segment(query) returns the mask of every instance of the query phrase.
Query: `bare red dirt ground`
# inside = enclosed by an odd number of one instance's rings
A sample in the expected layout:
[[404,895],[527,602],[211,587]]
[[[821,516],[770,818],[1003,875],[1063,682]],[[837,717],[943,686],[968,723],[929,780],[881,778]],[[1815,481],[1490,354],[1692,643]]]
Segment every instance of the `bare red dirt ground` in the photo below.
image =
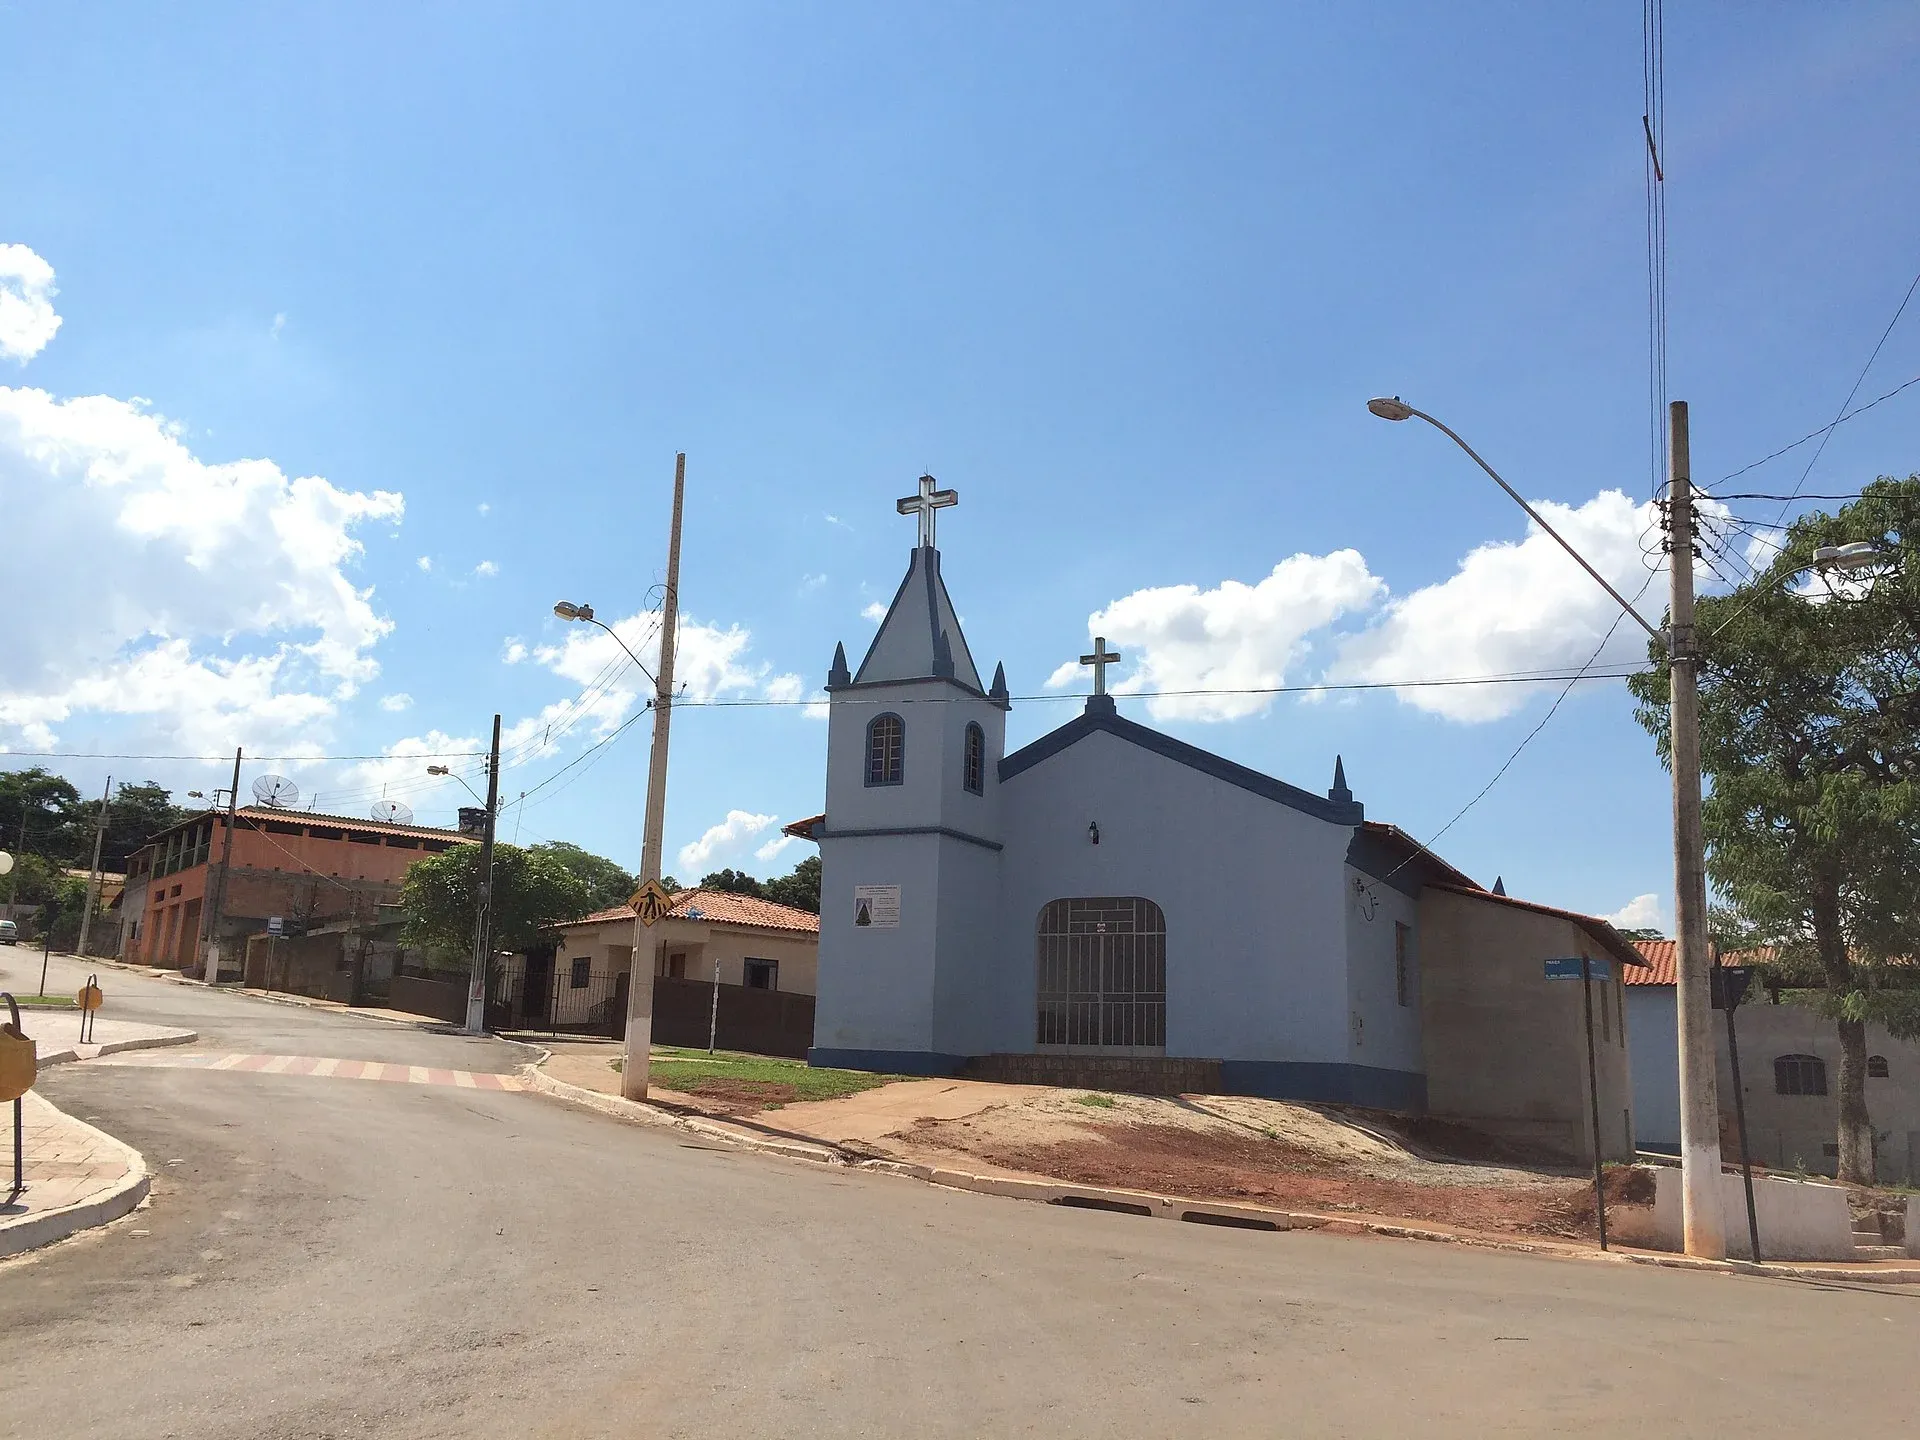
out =
[[[1205,1198],[1237,1200],[1324,1212],[1349,1211],[1427,1221],[1480,1232],[1592,1239],[1595,1234],[1591,1180],[1543,1176],[1526,1184],[1451,1184],[1356,1173],[1351,1166],[1285,1140],[1221,1130],[1197,1130],[1172,1125],[1096,1124],[1083,1137],[1028,1144],[955,1138],[949,1126],[923,1125],[912,1134],[915,1142],[976,1156],[998,1166],[1077,1182]],[[1628,1171],[1609,1176],[1609,1204],[1631,1198],[1624,1192],[1635,1184]]]

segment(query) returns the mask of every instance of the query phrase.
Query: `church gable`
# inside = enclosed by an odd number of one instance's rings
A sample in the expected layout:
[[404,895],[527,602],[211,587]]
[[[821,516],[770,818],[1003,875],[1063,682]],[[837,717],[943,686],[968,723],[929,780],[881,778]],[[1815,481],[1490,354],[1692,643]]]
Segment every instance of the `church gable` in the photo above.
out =
[[1096,693],[1081,716],[1000,761],[997,772],[1002,784],[1096,733],[1105,733],[1221,781],[1336,825],[1360,826],[1364,817],[1364,809],[1341,785],[1335,793],[1346,798],[1329,798],[1302,789],[1120,716],[1110,696]]

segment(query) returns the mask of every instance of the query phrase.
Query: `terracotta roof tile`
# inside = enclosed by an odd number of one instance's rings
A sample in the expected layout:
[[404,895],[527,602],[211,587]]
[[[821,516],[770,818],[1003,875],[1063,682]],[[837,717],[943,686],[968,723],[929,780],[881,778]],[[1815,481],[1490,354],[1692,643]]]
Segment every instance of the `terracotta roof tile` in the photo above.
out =
[[[689,910],[698,909],[702,919],[715,922],[746,925],[760,928],[818,934],[819,917],[809,912],[756,897],[711,890],[692,889],[676,892],[669,918],[690,919]],[[582,925],[632,919],[635,912],[625,904],[591,914],[568,925]]]
[[[1646,962],[1646,968],[1622,972],[1625,983],[1632,985],[1653,985],[1672,986],[1677,983],[1677,942],[1670,939],[1649,941],[1641,940],[1633,942]],[[1725,966],[1764,964],[1776,958],[1778,948],[1769,946],[1745,951],[1721,952],[1716,945],[1713,949],[1718,964]]]

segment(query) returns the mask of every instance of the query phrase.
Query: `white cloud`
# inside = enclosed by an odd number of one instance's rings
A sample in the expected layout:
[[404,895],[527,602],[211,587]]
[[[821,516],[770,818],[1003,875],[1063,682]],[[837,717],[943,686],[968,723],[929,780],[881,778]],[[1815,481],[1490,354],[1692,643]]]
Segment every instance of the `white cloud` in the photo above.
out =
[[1618,928],[1625,929],[1655,929],[1666,933],[1667,929],[1664,915],[1665,905],[1656,893],[1648,893],[1637,896],[1620,909],[1602,917]]
[[803,575],[799,585],[799,593],[805,595],[817,590],[826,585],[829,579],[828,575],[821,573],[809,573]]
[[469,775],[469,785],[484,775],[484,742],[477,737],[454,737],[434,728],[422,736],[408,737],[382,748],[382,758],[354,763],[344,773],[349,788],[334,792],[341,797],[340,803],[351,803],[352,798],[378,797],[385,790],[412,803],[414,797],[426,796],[445,801],[445,809],[474,803],[457,778],[430,779],[426,773],[428,764],[445,764],[457,775]]
[[860,612],[862,617],[873,623],[878,624],[883,620],[888,612],[888,606],[877,601],[868,604]]
[[851,525],[840,517],[831,513],[825,513],[822,518],[830,525],[851,530]]
[[505,646],[502,657],[503,663],[510,665],[518,664],[527,658],[529,652],[527,646],[521,641],[517,639],[510,639]]
[[755,850],[756,858],[763,862],[772,862],[790,845],[794,843],[796,837],[782,834],[770,840]]
[[484,560],[475,565],[473,573],[476,577],[485,578],[491,578],[497,576],[499,572],[498,564],[490,560]]
[[284,312],[277,312],[274,316],[270,326],[270,338],[278,339],[282,333],[286,323],[287,317]]
[[[1530,524],[1525,540],[1488,542],[1473,549],[1448,579],[1393,600],[1376,624],[1345,642],[1328,678],[1353,682],[1395,682],[1578,667],[1587,661],[1622,611],[1550,536]],[[1658,534],[1653,508],[1610,489],[1578,507],[1543,501],[1535,506],[1598,571],[1631,599],[1649,579],[1640,541]],[[1541,687],[1522,684],[1402,689],[1399,698],[1423,710],[1463,722],[1496,721],[1522,708]],[[1629,618],[1621,618],[1601,663],[1644,662],[1647,634]]]
[[806,689],[804,680],[798,674],[787,673],[774,676],[766,682],[763,692],[765,699],[778,703],[792,703],[802,699]]
[[758,834],[776,821],[777,816],[757,814],[741,810],[730,810],[723,821],[708,828],[699,840],[685,845],[678,853],[679,869],[693,873],[686,877],[690,880],[707,866],[716,854]]
[[0,244],[0,359],[12,359],[24,364],[50,343],[63,322],[51,302],[56,293],[54,268],[24,244]]
[[491,507],[489,502],[483,502],[478,503],[476,509],[479,516],[484,517],[490,514]]
[[413,700],[410,694],[403,692],[396,692],[382,697],[379,703],[382,710],[395,713],[406,711],[413,705]]
[[[1371,606],[1386,589],[1356,550],[1346,549],[1323,556],[1296,553],[1253,586],[1231,579],[1206,592],[1192,584],[1144,589],[1122,598],[1088,617],[1088,635],[1101,635],[1122,654],[1126,677],[1108,687],[1115,693],[1259,689],[1284,685],[1312,648],[1309,637],[1345,615]],[[1225,720],[1263,713],[1272,702],[1271,694],[1170,695],[1148,701],[1154,717]],[[1071,660],[1052,672],[1048,685],[1069,684],[1083,668]]]
[[418,569],[425,573],[430,573],[433,568],[433,563],[430,556],[422,555],[417,558],[415,563]]
[[87,556],[86,603],[19,607],[0,652],[0,723],[42,742],[75,711],[150,717],[160,734],[197,750],[224,750],[244,731],[248,746],[273,745],[282,754],[379,672],[370,651],[393,628],[348,574],[363,549],[354,532],[366,520],[400,521],[405,506],[399,493],[345,491],[316,476],[290,478],[269,460],[203,462],[182,443],[182,429],[136,402],[96,396],[60,400],[40,389],[0,387],[0,486],[12,534],[31,537],[39,553]]
[[[615,638],[596,626],[571,629],[560,644],[535,648],[533,658],[556,674],[594,692],[583,709],[600,735],[620,723],[639,696],[651,692],[651,683],[629,664],[627,655]],[[724,695],[749,693],[759,687],[771,667],[747,662],[751,633],[737,625],[724,628],[681,615],[675,661],[675,690],[681,700],[710,700]],[[660,612],[650,609],[608,623],[628,648],[654,669],[657,665]],[[610,667],[617,667],[617,677],[610,684],[601,678]]]

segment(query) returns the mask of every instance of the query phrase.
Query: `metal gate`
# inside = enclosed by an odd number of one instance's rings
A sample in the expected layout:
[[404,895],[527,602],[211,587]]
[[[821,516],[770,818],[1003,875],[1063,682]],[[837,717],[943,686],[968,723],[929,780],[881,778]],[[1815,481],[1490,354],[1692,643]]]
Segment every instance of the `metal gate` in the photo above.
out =
[[1068,1049],[1116,1054],[1163,1054],[1165,1049],[1165,921],[1156,903],[1140,897],[1058,899],[1041,910],[1037,940],[1037,1047],[1042,1050]]

